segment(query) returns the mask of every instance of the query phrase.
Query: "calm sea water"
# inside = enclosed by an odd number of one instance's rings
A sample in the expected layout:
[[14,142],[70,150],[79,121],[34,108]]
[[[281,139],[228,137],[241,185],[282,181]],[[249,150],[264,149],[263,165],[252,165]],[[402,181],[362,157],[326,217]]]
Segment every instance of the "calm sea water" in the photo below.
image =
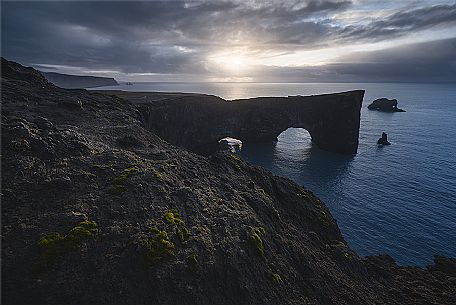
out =
[[[366,92],[361,116],[360,143],[357,156],[345,156],[320,150],[312,143],[307,130],[290,128],[280,135],[277,142],[245,145],[241,156],[252,163],[268,168],[275,174],[288,177],[311,190],[325,202],[337,220],[340,228],[349,245],[360,255],[390,254],[399,264],[424,266],[432,262],[434,254],[456,257],[456,85],[440,84],[331,83],[309,84],[212,83],[208,84],[182,83],[139,83],[132,86],[108,87],[114,89],[137,91],[172,91],[214,94],[229,99],[263,96],[277,96],[319,94],[365,88]],[[384,113],[366,110],[370,101],[380,97],[396,98],[406,113]],[[393,145],[381,148],[377,147],[376,142],[384,130]]]

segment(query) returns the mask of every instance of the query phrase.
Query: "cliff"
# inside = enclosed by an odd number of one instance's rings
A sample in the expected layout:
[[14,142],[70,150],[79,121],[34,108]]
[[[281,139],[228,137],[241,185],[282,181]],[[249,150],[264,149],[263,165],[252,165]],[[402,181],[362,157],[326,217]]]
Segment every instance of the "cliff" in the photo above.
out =
[[389,256],[361,258],[350,249],[344,240],[333,217],[322,201],[305,188],[260,168],[249,165],[235,155],[221,153],[206,158],[167,143],[146,127],[140,109],[133,103],[115,96],[79,90],[64,90],[49,83],[36,71],[2,59],[2,304],[285,304],[450,304],[456,297],[455,260],[440,257],[427,269],[398,267]]
[[89,88],[105,86],[114,86],[118,85],[117,81],[113,78],[102,77],[88,76],[82,76],[63,74],[52,72],[41,72],[44,77],[50,82],[59,87],[68,89]]

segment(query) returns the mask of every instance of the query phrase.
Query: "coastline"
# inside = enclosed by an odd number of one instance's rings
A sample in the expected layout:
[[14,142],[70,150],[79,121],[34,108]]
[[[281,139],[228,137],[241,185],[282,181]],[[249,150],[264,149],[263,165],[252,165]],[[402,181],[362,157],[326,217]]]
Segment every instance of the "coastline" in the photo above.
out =
[[[191,303],[261,304],[265,301],[284,304],[309,303],[339,304],[344,303],[380,303],[451,302],[454,285],[454,260],[440,258],[428,269],[398,267],[389,256],[360,257],[348,247],[331,213],[323,202],[312,193],[288,179],[275,176],[268,171],[251,165],[230,154],[219,154],[206,158],[169,144],[144,127],[135,104],[121,98],[84,90],[70,91],[54,87],[38,76],[35,71],[2,60],[2,137],[2,201],[4,301],[11,303],[42,302],[58,304],[70,299],[77,303],[88,301],[104,304],[163,302],[171,304]],[[68,250],[59,248],[61,244],[38,242],[45,236],[56,233],[71,237],[76,224],[91,220],[97,224],[95,229]],[[156,252],[151,247],[159,236],[161,244],[173,245],[172,256],[169,248]],[[45,267],[37,273],[30,272],[37,259]],[[24,78],[28,80],[27,88],[21,83]]]

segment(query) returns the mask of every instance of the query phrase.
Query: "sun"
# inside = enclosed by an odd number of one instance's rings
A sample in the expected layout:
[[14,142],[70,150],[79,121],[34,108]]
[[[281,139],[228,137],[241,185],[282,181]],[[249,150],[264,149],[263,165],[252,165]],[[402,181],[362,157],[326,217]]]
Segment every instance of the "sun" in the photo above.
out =
[[223,52],[209,57],[209,61],[217,68],[222,70],[227,73],[234,75],[240,75],[248,71],[250,64],[249,59],[244,55],[235,53]]

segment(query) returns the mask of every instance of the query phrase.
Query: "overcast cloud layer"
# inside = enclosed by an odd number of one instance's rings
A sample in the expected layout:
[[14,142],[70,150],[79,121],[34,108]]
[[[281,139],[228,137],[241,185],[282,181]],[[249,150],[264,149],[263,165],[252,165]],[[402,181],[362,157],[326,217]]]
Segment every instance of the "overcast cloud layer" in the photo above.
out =
[[[456,1],[392,1],[388,4],[383,1],[322,1],[232,1],[182,2],[178,1],[156,2],[2,2],[2,56],[43,70],[77,74],[107,75],[126,80],[179,81],[233,80],[298,82],[315,81],[406,81],[435,82],[456,81]],[[233,70],[232,64],[240,66]]]

